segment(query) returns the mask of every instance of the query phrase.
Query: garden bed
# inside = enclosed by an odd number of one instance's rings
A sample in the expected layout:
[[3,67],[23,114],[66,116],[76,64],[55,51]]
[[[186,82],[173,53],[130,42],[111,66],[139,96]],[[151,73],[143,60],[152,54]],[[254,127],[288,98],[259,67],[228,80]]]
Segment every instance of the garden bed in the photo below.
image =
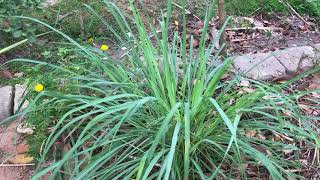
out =
[[[10,114],[16,110],[15,115],[5,121],[13,121],[18,117],[23,117],[22,127],[33,130],[26,138],[29,145],[28,154],[35,159],[34,179],[50,176],[54,178],[69,179],[111,179],[133,178],[138,179],[156,178],[173,179],[251,178],[264,179],[305,178],[319,178],[320,153],[319,148],[319,117],[320,113],[319,68],[314,62],[308,71],[300,72],[288,79],[276,79],[271,82],[265,82],[253,77],[248,78],[229,71],[233,63],[233,58],[226,58],[218,65],[212,63],[221,60],[219,53],[223,48],[217,43],[211,43],[215,37],[220,38],[216,18],[203,23],[193,12],[184,33],[181,15],[174,15],[181,9],[174,5],[173,20],[165,22],[170,16],[170,5],[160,28],[158,21],[151,21],[151,26],[145,27],[148,21],[137,14],[138,10],[132,5],[124,8],[133,12],[124,19],[113,4],[105,3],[108,9],[109,16],[104,20],[106,14],[100,13],[101,7],[93,4],[87,8],[95,15],[91,25],[102,19],[101,24],[111,22],[107,28],[96,28],[100,35],[108,33],[108,39],[104,36],[90,37],[86,28],[86,13],[72,12],[80,17],[80,35],[65,33],[59,28],[43,23],[46,29],[61,35],[58,39],[53,35],[38,38],[37,43],[43,47],[30,54],[24,45],[26,52],[4,56],[5,62],[14,57],[19,59],[13,60],[5,73],[9,83],[28,81],[25,98],[30,104],[26,107],[10,110]],[[229,55],[248,53],[255,57],[284,48],[318,43],[319,29],[310,17],[306,23],[294,16],[281,16],[283,23],[271,18],[265,19],[257,15],[250,17],[233,17],[227,31]],[[288,48],[289,55],[298,53],[297,57],[291,58],[293,67],[307,64],[302,60],[315,60],[318,47]],[[271,56],[281,66],[286,64],[275,57],[282,56],[281,52]],[[19,78],[14,76],[21,71],[25,72]],[[275,44],[281,36],[283,43]],[[34,61],[23,57],[31,55]],[[292,67],[282,67],[285,72]]]

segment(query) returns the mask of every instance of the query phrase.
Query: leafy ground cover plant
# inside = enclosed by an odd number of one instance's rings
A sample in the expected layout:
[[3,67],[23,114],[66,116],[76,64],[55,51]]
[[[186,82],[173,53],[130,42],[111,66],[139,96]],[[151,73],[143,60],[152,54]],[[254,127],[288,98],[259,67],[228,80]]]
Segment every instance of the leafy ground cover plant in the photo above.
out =
[[[84,59],[84,64],[75,64],[76,69],[27,59],[18,59],[13,61],[41,64],[61,73],[53,80],[55,85],[48,89],[44,82],[44,91],[33,95],[29,106],[23,113],[30,117],[40,111],[52,109],[53,116],[45,116],[46,122],[43,126],[49,126],[48,135],[41,144],[37,168],[33,180],[47,175],[58,179],[133,179],[196,179],[269,177],[275,179],[298,178],[300,175],[289,170],[301,167],[297,153],[304,150],[296,144],[303,140],[307,148],[319,148],[319,139],[310,118],[300,113],[296,99],[310,92],[302,92],[289,95],[282,93],[287,84],[274,86],[251,80],[253,90],[248,91],[239,85],[241,78],[237,76],[230,77],[226,80],[224,76],[232,63],[232,59],[227,58],[220,65],[216,65],[219,51],[215,51],[215,45],[222,31],[210,44],[206,44],[205,36],[210,19],[206,18],[203,29],[198,51],[194,55],[193,46],[187,47],[186,18],[183,10],[182,33],[169,34],[168,29],[172,7],[171,0],[167,0],[167,9],[166,16],[162,15],[160,36],[151,25],[143,23],[132,1],[129,1],[135,27],[130,26],[126,18],[114,4],[104,0],[104,5],[117,21],[117,31],[90,6],[85,5],[91,13],[102,21],[117,39],[120,47],[125,47],[127,51],[127,59],[123,60],[112,59],[105,48],[101,50],[85,45],[80,44],[62,32],[36,19],[22,17],[42,24],[66,38],[73,46],[80,59]],[[212,17],[213,11],[208,10],[207,17]],[[173,42],[168,41],[168,36],[173,36]],[[273,140],[276,135],[281,137],[277,140]],[[151,35],[146,29],[152,29]],[[185,0],[181,4],[185,8]]]
[[[23,22],[19,19],[13,18],[13,16],[19,15],[23,14],[25,10],[35,11],[37,7],[40,3],[40,0],[23,0],[9,1],[1,0],[0,3],[0,18],[1,36],[3,35],[2,39],[7,39],[7,35],[17,38],[25,37],[29,35],[34,35],[35,28],[33,26],[29,21],[29,23]],[[0,45],[2,44],[1,42]]]

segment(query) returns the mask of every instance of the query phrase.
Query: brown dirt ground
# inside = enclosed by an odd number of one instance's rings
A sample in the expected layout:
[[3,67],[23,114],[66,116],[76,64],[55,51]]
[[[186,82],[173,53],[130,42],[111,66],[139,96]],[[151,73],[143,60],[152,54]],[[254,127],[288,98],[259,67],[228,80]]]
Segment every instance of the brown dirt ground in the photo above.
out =
[[16,167],[7,167],[14,165],[7,162],[7,159],[17,154],[16,148],[16,144],[17,144],[21,141],[21,137],[20,136],[16,131],[17,123],[13,122],[15,123],[11,123],[8,127],[2,126],[0,128],[0,163],[1,161],[0,168],[0,180],[27,180],[32,176],[32,172],[33,166],[21,166],[17,165]]

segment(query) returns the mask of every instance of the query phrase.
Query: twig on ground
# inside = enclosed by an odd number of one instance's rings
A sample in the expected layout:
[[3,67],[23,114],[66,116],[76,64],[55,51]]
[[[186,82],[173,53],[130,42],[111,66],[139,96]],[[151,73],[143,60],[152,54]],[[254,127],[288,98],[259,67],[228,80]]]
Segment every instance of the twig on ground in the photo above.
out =
[[[197,19],[201,21],[203,19],[200,18],[190,11],[186,9],[185,10],[186,14],[190,14],[196,18]],[[181,9],[182,9],[182,6],[181,6],[174,2],[172,2],[172,4]]]
[[33,166],[36,164],[0,164],[0,167],[15,167],[28,166]]
[[229,40],[232,42],[240,42],[247,41],[254,40],[254,38],[246,38],[242,39],[235,39]]
[[246,30],[264,30],[271,31],[269,30],[278,31],[282,31],[283,29],[284,28],[270,27],[246,27],[242,28],[228,28],[224,29],[227,31],[231,31]]
[[253,16],[254,15],[259,11],[261,10],[261,7],[260,7],[254,11],[250,14],[249,13],[249,17]]
[[294,14],[302,21],[306,24],[304,25],[310,26],[310,25],[296,10],[287,2],[282,1],[284,0],[279,0],[279,2],[283,4],[285,7],[286,5],[286,7],[291,14],[293,13]]
[[4,162],[5,163],[12,157],[14,156],[12,155],[8,156],[0,165],[0,168],[3,164],[4,166]]
[[68,16],[78,11],[73,11],[68,13],[67,13],[63,15],[58,15],[55,23],[55,24],[59,23],[57,22],[60,21],[64,19]]

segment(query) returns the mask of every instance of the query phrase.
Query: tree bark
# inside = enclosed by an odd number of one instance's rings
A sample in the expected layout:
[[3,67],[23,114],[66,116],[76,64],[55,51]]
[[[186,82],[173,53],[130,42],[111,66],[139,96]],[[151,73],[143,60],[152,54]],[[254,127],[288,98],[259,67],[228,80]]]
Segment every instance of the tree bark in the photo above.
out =
[[[220,42],[220,46],[221,46],[226,43],[226,34],[224,29],[222,30],[223,25],[225,21],[226,15],[224,5],[225,1],[223,0],[218,0],[218,8],[219,24],[219,29],[223,31],[222,32],[219,42]],[[226,51],[224,47],[222,51],[221,50],[221,55],[224,56],[226,56]]]

